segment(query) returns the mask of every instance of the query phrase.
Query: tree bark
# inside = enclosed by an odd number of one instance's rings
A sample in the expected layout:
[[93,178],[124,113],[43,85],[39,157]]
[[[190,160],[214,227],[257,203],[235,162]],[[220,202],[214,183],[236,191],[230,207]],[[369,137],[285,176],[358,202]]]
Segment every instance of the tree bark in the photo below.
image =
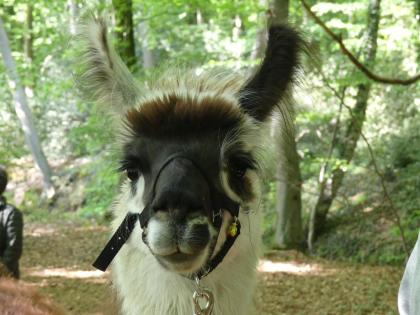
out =
[[67,2],[67,6],[69,13],[69,26],[70,34],[75,35],[77,34],[77,24],[78,10],[79,12],[77,0],[68,0]]
[[289,15],[289,0],[271,0],[269,4],[270,17],[269,22],[270,24],[277,23],[287,23]]
[[[332,171],[332,175],[323,179],[320,183],[320,191],[316,205],[311,211],[308,230],[308,246],[311,251],[313,248],[313,244],[317,237],[322,233],[325,228],[327,215],[341,185],[345,174],[341,168],[337,168]],[[355,107],[352,110],[353,114],[346,126],[345,136],[337,139],[336,148],[338,152],[338,158],[347,162],[345,163],[350,163],[352,159],[359,139],[362,131],[362,127],[366,117],[366,112],[371,85],[370,81],[358,85],[357,90]],[[380,16],[380,0],[370,0],[369,4],[368,13],[367,35],[362,54],[367,67],[373,69],[377,48],[377,38]]]
[[149,33],[148,21],[141,21],[143,22],[139,23],[137,29],[141,39],[141,53],[143,61],[143,68],[146,69],[150,69],[154,67],[154,58],[153,51],[149,48],[148,39],[148,31]]
[[196,12],[196,24],[199,25],[203,24],[204,22],[203,16],[200,9],[197,9]]
[[44,192],[49,198],[53,197],[55,191],[51,179],[52,173],[46,158],[43,152],[32,117],[31,112],[28,106],[24,89],[20,82],[14,61],[12,55],[7,35],[1,17],[0,20],[0,51],[3,58],[10,88],[13,92],[14,96],[15,111],[21,123],[24,133],[26,142],[32,154],[35,163],[42,173],[44,185]]
[[[250,56],[251,59],[254,60],[261,58],[262,58],[263,55],[266,47],[267,32],[267,28],[265,24],[266,24],[267,12],[262,17],[263,13],[258,15],[258,20],[263,20],[264,26],[265,27],[263,27],[257,31],[256,36],[252,50]],[[266,5],[266,1],[264,0],[258,0],[259,4],[262,6]]]
[[302,182],[299,164],[300,158],[297,152],[294,130],[289,130],[280,135],[281,141],[280,146],[281,162],[278,163],[276,172],[277,176],[277,192],[276,205],[277,219],[275,237],[275,244],[278,248],[287,249],[293,248],[298,249],[302,247],[303,242],[302,221],[301,212],[302,208],[301,195],[301,188]]
[[133,16],[133,9],[132,0],[112,0],[115,12],[116,27],[115,31],[117,39],[116,48],[122,59],[130,70],[135,70],[136,66],[135,43],[134,39]]
[[[297,150],[293,118],[290,112],[290,121],[287,125],[275,127],[281,131],[278,135],[280,142],[280,162],[278,163],[276,172],[277,178],[276,208],[277,216],[274,241],[276,246],[283,249],[301,248],[303,243],[302,220],[301,213],[302,209],[301,194],[301,187],[302,183],[299,163],[300,159]],[[289,0],[276,0],[270,2],[269,9],[269,25],[274,24],[287,23],[289,10]]]

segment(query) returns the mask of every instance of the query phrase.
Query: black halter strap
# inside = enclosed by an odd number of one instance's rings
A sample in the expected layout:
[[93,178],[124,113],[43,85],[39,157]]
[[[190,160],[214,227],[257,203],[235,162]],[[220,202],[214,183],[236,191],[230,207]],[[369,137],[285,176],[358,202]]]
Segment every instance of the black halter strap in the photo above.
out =
[[[222,261],[225,256],[233,245],[240,232],[241,226],[238,219],[240,207],[238,203],[230,199],[230,198],[214,189],[211,184],[206,175],[196,163],[187,157],[179,154],[174,154],[167,159],[162,165],[154,181],[152,193],[154,199],[156,183],[163,169],[172,161],[177,158],[185,159],[191,162],[199,171],[208,184],[210,191],[212,218],[213,225],[218,229],[218,233],[220,234],[223,216],[223,210],[227,210],[232,215],[235,233],[227,233],[226,239],[221,248],[206,265],[192,277],[200,279],[204,277],[217,267]],[[128,213],[120,225],[93,264],[94,267],[102,271],[105,271],[123,245],[129,238],[138,219],[143,230],[143,241],[144,239],[144,231],[150,219],[152,212],[151,206],[149,202],[145,207],[141,213]]]
[[102,271],[105,271],[124,244],[129,238],[132,232],[139,217],[139,213],[127,213],[124,219],[118,228],[101,252],[93,264],[93,268],[94,267]]
[[[241,225],[237,217],[234,217],[235,222],[237,231],[233,236],[228,233],[225,241],[221,248],[213,258],[207,263],[205,267],[198,271],[191,279],[196,279],[200,280],[211,272],[221,263],[228,252],[233,245],[236,239],[240,234],[241,229]],[[219,229],[219,233],[220,235],[220,231]]]

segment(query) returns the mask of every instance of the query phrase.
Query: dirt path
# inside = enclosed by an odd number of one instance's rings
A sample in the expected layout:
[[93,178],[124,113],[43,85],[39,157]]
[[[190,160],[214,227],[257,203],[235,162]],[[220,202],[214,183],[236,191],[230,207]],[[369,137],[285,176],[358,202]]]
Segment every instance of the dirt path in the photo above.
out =
[[[325,314],[396,314],[396,295],[403,268],[341,264],[322,260],[314,260],[299,254],[288,252],[273,252],[262,260],[259,268],[262,281],[259,293],[261,304],[261,314],[288,314],[292,315]],[[22,262],[22,279],[36,287],[59,303],[72,314],[102,314],[101,310],[109,297],[108,292],[107,275],[94,270],[90,265],[92,260],[101,249],[107,238],[107,230],[103,227],[88,228],[71,226],[58,228],[54,226],[39,228],[30,227],[27,231]]]

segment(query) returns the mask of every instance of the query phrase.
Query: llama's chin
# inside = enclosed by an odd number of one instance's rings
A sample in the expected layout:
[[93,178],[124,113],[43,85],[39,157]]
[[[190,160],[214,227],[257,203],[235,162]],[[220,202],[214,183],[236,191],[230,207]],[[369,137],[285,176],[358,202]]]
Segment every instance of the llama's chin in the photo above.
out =
[[179,252],[169,255],[159,256],[161,255],[155,255],[156,258],[162,266],[171,271],[185,275],[195,273],[203,267],[207,260],[207,250],[203,250],[200,254],[196,254],[192,255]]

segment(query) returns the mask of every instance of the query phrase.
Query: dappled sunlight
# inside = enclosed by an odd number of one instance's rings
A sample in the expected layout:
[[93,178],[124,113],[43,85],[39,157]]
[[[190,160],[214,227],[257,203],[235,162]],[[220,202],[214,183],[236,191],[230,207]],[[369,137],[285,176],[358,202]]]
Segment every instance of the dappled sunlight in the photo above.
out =
[[97,232],[106,232],[110,230],[110,228],[106,226],[94,225],[93,226],[89,226],[77,227],[73,229],[77,232],[90,232],[88,231]]
[[326,269],[320,265],[315,263],[311,264],[294,262],[295,261],[281,262],[274,262],[270,260],[262,259],[258,266],[258,271],[265,273],[285,273],[297,275],[313,275],[322,276],[329,275],[336,272],[334,269]]
[[[64,235],[66,231],[63,227],[56,224],[30,224],[25,227],[24,236],[40,237],[43,236]],[[94,225],[93,226],[71,227],[71,230],[78,232],[105,232],[109,230],[109,228],[104,226]]]
[[66,268],[47,268],[42,270],[36,269],[28,269],[26,272],[27,275],[35,277],[40,277],[44,278],[49,277],[60,277],[70,279],[81,279],[98,278],[102,278],[106,279],[109,273],[110,272],[104,272],[97,270],[74,270]]
[[39,236],[53,235],[57,234],[57,228],[47,225],[43,225],[45,226],[39,226],[28,228],[24,231],[24,236],[41,237]]

